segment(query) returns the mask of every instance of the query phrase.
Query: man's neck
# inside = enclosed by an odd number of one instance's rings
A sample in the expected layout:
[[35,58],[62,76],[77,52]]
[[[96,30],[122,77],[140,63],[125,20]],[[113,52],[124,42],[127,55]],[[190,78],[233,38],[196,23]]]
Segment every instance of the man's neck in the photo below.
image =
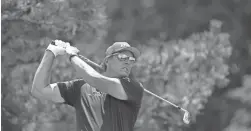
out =
[[103,75],[108,77],[115,78],[123,78],[123,76],[118,76],[117,74],[107,71],[101,74],[103,74]]
[[103,73],[103,75],[109,77],[114,78],[118,78],[118,76],[117,76],[113,73],[107,71]]

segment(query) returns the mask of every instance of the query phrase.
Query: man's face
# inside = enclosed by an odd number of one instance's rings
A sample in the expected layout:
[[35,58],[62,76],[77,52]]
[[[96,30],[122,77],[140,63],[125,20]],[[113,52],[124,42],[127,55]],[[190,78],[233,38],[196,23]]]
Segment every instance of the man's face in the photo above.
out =
[[136,60],[133,55],[130,51],[122,51],[118,53],[113,53],[115,54],[111,56],[108,60],[108,64],[113,71],[119,76],[128,76],[130,74],[131,70],[131,69],[136,61]]

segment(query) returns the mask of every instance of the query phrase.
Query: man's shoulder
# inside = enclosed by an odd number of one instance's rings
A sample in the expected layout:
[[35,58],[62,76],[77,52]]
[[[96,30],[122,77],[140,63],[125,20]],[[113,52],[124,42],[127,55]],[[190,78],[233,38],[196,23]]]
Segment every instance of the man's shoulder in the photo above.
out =
[[131,78],[126,78],[128,79],[130,83],[135,85],[141,89],[143,89],[143,86],[141,82],[135,79]]
[[121,81],[125,82],[125,84],[126,82],[128,86],[133,86],[134,87],[134,91],[135,89],[141,92],[145,91],[144,90],[142,83],[135,79],[128,77],[123,77],[125,78],[121,78]]

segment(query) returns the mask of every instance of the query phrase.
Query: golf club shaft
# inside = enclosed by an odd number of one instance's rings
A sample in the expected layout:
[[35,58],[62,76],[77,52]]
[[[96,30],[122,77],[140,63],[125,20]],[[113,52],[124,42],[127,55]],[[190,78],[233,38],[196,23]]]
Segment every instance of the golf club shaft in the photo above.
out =
[[[88,64],[94,68],[99,69],[97,70],[103,71],[103,68],[98,64],[94,62],[82,55],[77,55]],[[187,111],[186,110],[182,108],[167,100],[157,95],[146,89],[144,89],[145,92],[151,95],[156,97],[157,98],[166,102],[172,105],[176,108],[183,111]]]
[[186,110],[182,108],[167,100],[157,95],[146,89],[144,89],[145,92],[151,95],[156,97],[157,98],[166,102],[172,105],[176,108],[185,112],[186,112]]
[[89,65],[100,72],[103,72],[104,70],[101,65],[98,64],[94,62],[82,55],[77,55]]

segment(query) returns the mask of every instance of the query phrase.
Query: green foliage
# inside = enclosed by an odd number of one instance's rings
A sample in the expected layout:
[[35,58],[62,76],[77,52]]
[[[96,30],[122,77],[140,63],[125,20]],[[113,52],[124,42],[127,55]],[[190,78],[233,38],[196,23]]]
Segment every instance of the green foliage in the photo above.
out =
[[[149,41],[148,45],[143,47],[144,52],[140,58],[137,67],[139,71],[135,74],[144,84],[146,88],[175,103],[188,110],[191,114],[192,122],[196,122],[196,117],[204,107],[204,104],[207,103],[207,98],[211,95],[215,88],[223,88],[227,85],[229,81],[226,77],[229,74],[228,69],[229,68],[226,62],[233,51],[229,39],[229,35],[226,33],[215,33],[211,31],[205,31],[207,32],[196,33],[183,40],[176,40],[168,42],[160,41],[162,40],[153,39]],[[179,112],[166,103],[153,99],[145,102],[150,102],[153,104],[149,104],[151,109],[146,112],[152,114],[152,118],[158,123],[158,126],[164,129],[170,126],[183,126],[182,121],[183,112]],[[215,25],[215,21],[212,22],[211,28],[220,28]],[[149,127],[153,124],[147,123]]]
[[[217,124],[224,127],[224,122],[230,125],[224,130],[248,130],[250,111],[249,84],[246,84],[230,93],[228,98],[217,97],[213,100],[207,101],[214,89],[224,88],[228,81],[227,77],[229,66],[225,63],[232,51],[229,41],[231,35],[232,45],[239,44],[233,48],[233,53],[240,57],[230,60],[234,63],[243,67],[250,65],[250,54],[246,60],[243,56],[246,50],[250,53],[250,41],[245,43],[246,39],[250,40],[249,27],[250,23],[248,19],[251,11],[249,0],[177,0],[173,1],[163,0],[72,0],[38,0],[34,1],[28,0],[2,0],[2,7],[2,77],[2,130],[46,131],[66,131],[75,129],[75,114],[73,109],[67,106],[55,105],[47,101],[36,99],[29,95],[28,91],[31,86],[33,77],[46,47],[51,39],[61,39],[78,45],[85,55],[93,51],[96,57],[101,55],[106,45],[100,43],[110,43],[115,40],[125,40],[136,44],[141,43],[142,56],[134,74],[141,80],[146,88],[187,109],[192,113],[192,121],[199,131],[208,130],[207,127],[212,125],[219,130]],[[185,128],[182,122],[182,113],[170,106],[146,94],[144,98],[137,126],[140,131],[182,130]],[[65,58],[61,57],[54,62],[52,82],[69,80],[79,77]],[[198,122],[197,117],[208,101],[207,111],[202,122]],[[212,18],[220,19],[223,23],[215,20],[208,31],[203,32]],[[220,25],[224,26],[222,30],[229,32],[229,34],[221,33]],[[213,116],[215,112],[219,113],[219,117]],[[241,67],[238,72],[246,72]],[[230,122],[226,119],[235,116]],[[105,42],[102,37],[107,34]],[[180,40],[166,41],[170,39],[178,39]],[[216,121],[213,125],[210,121]],[[190,35],[187,39],[183,38]]]

